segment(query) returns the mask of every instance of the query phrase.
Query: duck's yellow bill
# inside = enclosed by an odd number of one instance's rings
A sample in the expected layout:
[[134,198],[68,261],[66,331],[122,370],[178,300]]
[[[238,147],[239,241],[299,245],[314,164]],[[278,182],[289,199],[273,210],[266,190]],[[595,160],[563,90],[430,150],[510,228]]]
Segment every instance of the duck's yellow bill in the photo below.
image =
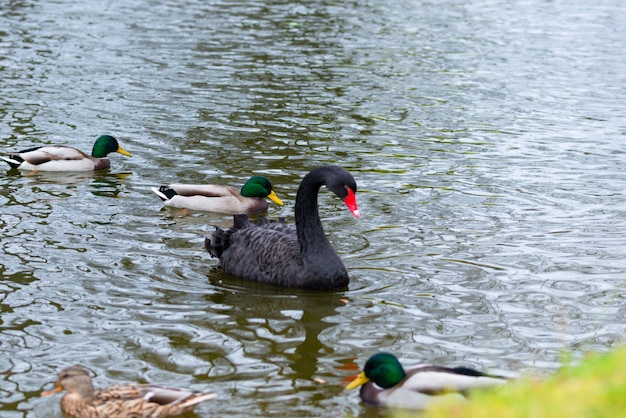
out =
[[124,149],[120,146],[119,146],[116,152],[117,152],[123,155],[130,157],[132,157],[131,153],[130,153]]
[[364,372],[361,372],[358,376],[345,387],[345,390],[350,390],[360,386],[370,381],[370,379],[366,377]]
[[281,199],[279,198],[278,197],[274,191],[271,191],[271,192],[267,197],[274,202],[280,205],[283,205],[283,203]]

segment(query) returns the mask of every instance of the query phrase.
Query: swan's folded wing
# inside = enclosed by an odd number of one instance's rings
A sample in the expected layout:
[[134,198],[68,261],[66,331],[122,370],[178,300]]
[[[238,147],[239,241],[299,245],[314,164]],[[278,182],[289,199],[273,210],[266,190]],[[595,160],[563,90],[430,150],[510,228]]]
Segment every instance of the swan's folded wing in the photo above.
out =
[[295,227],[290,225],[288,225],[282,222],[272,222],[265,225],[264,224],[264,228],[269,229],[275,231],[279,233],[285,234],[292,237],[295,237],[297,232]]
[[288,272],[294,269],[303,269],[300,257],[300,247],[295,234],[286,234],[272,228],[258,227],[253,227],[240,230],[230,236],[230,242],[227,250],[222,255],[220,259],[220,266],[226,272],[235,276],[266,283],[288,286],[290,284],[281,282],[289,280],[293,275]]

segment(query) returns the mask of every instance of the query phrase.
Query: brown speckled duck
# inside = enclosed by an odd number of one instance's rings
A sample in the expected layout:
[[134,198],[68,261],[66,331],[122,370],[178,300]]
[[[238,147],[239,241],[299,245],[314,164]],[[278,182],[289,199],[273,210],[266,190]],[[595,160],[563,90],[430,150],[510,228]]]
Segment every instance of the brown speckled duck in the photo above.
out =
[[64,390],[68,392],[61,398],[61,409],[67,415],[73,418],[124,418],[131,417],[135,418],[146,417],[155,418],[176,416],[193,410],[197,404],[215,397],[214,393],[202,393],[189,390],[144,384],[119,384],[98,390],[94,390],[91,378],[87,370],[78,364],[64,369],[59,373],[55,389],[41,393],[44,397]]

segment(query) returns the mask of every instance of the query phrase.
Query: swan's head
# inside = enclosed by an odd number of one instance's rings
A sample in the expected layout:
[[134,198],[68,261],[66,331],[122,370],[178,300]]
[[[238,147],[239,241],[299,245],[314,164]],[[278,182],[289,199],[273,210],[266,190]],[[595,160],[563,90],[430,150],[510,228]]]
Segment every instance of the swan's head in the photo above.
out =
[[341,199],[342,199],[350,211],[356,218],[360,218],[360,212],[357,205],[356,200],[357,185],[352,175],[341,167],[335,166],[327,166],[323,168],[326,175],[326,186],[332,191]]

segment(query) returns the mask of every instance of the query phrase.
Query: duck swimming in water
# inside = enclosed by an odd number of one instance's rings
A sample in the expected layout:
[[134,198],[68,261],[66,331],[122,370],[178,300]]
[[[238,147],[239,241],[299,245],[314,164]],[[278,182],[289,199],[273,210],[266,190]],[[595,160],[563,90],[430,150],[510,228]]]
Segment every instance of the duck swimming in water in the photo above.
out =
[[64,145],[49,145],[36,147],[13,153],[0,157],[12,167],[20,170],[41,171],[53,171],[57,172],[68,171],[91,171],[109,168],[111,163],[108,154],[114,152],[130,157],[132,155],[120,146],[116,138],[109,135],[103,135],[98,138],[94,144],[91,156],[76,148]]
[[260,176],[253,176],[246,182],[240,191],[231,186],[217,185],[204,185],[176,184],[164,185],[159,188],[152,188],[153,192],[163,200],[166,206],[230,214],[251,214],[265,211],[268,207],[265,197],[280,205],[284,205],[274,191],[270,182],[267,178]]
[[502,386],[508,380],[503,377],[489,375],[466,367],[450,367],[431,365],[419,365],[405,370],[399,361],[392,353],[378,353],[368,359],[361,373],[350,383],[346,386],[346,390],[350,390],[360,386],[360,396],[363,401],[371,406],[384,407],[392,407],[412,409],[425,409],[432,400],[450,398],[463,399],[471,389]]
[[55,389],[43,392],[44,397],[64,390],[68,392],[61,398],[61,409],[67,415],[73,418],[124,418],[128,417],[143,418],[159,418],[179,415],[193,410],[197,404],[215,397],[214,393],[202,393],[189,390],[153,385],[131,383],[114,385],[100,390],[94,390],[91,378],[86,369],[78,364],[64,369],[59,373]]

